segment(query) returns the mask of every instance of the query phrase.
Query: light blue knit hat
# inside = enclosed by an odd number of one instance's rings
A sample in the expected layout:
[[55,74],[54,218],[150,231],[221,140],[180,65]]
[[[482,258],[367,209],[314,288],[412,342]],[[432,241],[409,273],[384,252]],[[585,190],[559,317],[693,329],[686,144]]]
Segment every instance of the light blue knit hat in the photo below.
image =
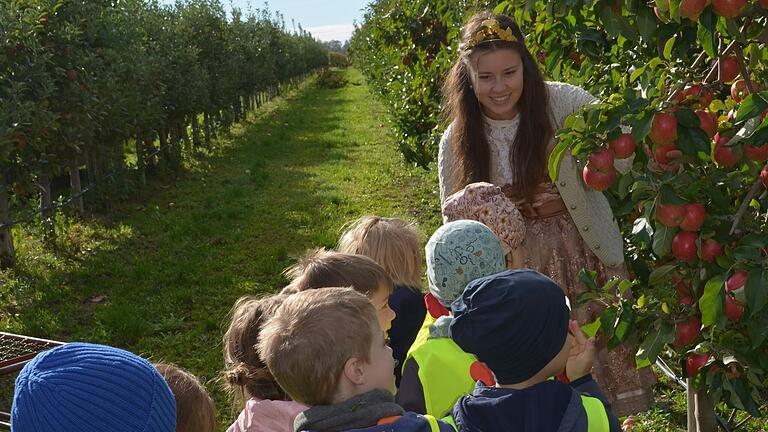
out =
[[16,380],[11,418],[11,432],[40,432],[45,431],[88,432],[176,432],[176,406],[174,396],[163,378],[148,361],[130,352],[108,346],[84,343],[70,343],[39,354],[23,368]]
[[505,252],[499,239],[488,227],[481,223],[473,220],[457,220],[446,224],[437,229],[426,244],[427,277],[430,291],[435,298],[448,308],[455,299],[459,297],[468,283],[475,279],[497,273],[506,269]]

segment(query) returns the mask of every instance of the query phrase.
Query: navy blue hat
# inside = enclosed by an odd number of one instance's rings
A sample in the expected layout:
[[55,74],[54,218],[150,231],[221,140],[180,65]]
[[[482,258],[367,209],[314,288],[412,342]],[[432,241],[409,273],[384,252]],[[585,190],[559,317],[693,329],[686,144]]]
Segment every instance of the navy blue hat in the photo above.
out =
[[16,379],[11,419],[12,432],[54,431],[101,432],[176,432],[176,406],[174,397],[164,379],[148,361],[130,352],[108,346],[84,343],[69,343],[39,354],[24,367]]
[[570,312],[564,292],[560,286],[549,278],[533,270],[523,269],[502,272],[470,282],[462,294],[451,306],[454,318],[450,326],[451,337],[462,350],[475,355],[493,371],[499,384],[515,384],[529,379],[545,367],[562,349],[567,337]]

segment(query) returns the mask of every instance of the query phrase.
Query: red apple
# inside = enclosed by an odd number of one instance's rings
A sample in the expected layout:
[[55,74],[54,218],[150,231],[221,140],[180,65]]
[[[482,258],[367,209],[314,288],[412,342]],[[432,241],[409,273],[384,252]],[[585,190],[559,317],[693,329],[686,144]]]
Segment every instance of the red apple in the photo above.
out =
[[733,151],[731,147],[724,146],[730,141],[731,137],[723,136],[716,134],[714,138],[715,142],[715,147],[713,157],[714,160],[718,165],[726,167],[731,167],[737,164],[740,160],[739,155]]
[[701,84],[692,84],[687,86],[676,95],[675,100],[679,103],[689,104],[694,108],[708,108],[713,99],[713,94],[709,89]]
[[712,8],[716,15],[728,18],[734,18],[740,15],[744,9],[747,3],[747,0],[712,0]]
[[707,5],[707,0],[682,0],[680,4],[680,13],[681,17],[690,19],[697,22],[701,13]]
[[695,341],[701,335],[701,321],[696,317],[691,317],[687,320],[678,322],[676,326],[676,336],[673,345],[679,348],[685,347]]
[[603,171],[593,166],[588,163],[583,170],[583,179],[586,185],[592,189],[598,191],[603,191],[609,188],[615,180],[616,176],[615,170]]
[[747,86],[746,81],[742,79],[734,81],[731,87],[731,97],[736,103],[740,103],[749,93]]
[[746,282],[748,274],[746,271],[738,271],[727,280],[725,285],[726,291],[731,292],[736,291],[743,288]]
[[673,145],[677,134],[677,122],[674,114],[662,112],[659,112],[654,116],[650,133],[651,140],[657,145],[661,146],[666,145]]
[[72,81],[76,81],[78,78],[78,74],[76,70],[72,69],[68,69],[66,72],[66,76],[68,80]]
[[38,20],[38,23],[44,27],[47,27],[49,20],[47,15],[42,17]]
[[408,55],[406,55],[402,57],[401,62],[404,66],[409,66],[412,64],[412,60],[410,56]]
[[675,286],[675,290],[682,296],[691,296],[690,283],[686,281],[679,275],[673,275],[672,280]]
[[756,161],[764,161],[768,160],[768,143],[756,147],[750,144],[746,144],[743,146],[743,150],[745,157],[751,160]]
[[676,234],[672,241],[672,245],[671,246],[673,255],[679,260],[687,262],[694,262],[697,258],[697,248],[696,241],[698,237],[698,233],[683,231]]
[[588,163],[597,169],[604,172],[612,171],[614,168],[614,157],[612,153],[608,149],[604,149],[599,151],[594,152],[590,155]]
[[713,239],[707,239],[702,243],[701,248],[701,259],[706,262],[714,262],[717,256],[722,256],[724,252],[721,244]]
[[733,54],[724,58],[721,67],[722,71],[721,82],[725,83],[729,83],[735,80],[738,75],[739,75],[740,71],[736,57]]
[[739,322],[743,316],[744,310],[744,304],[735,299],[731,294],[727,293],[725,294],[724,309],[725,315],[733,322]]
[[668,204],[659,204],[656,208],[656,219],[666,226],[669,227],[678,227],[685,217],[684,205]]
[[635,153],[636,147],[636,143],[634,137],[630,134],[623,134],[615,139],[609,142],[609,146],[615,158],[622,159],[629,157]]
[[573,51],[568,56],[574,63],[577,67],[580,67],[583,62],[582,56],[579,52]]
[[686,363],[686,371],[688,377],[694,377],[703,366],[709,361],[712,356],[711,353],[697,354],[699,353],[693,353],[688,356]]
[[701,129],[712,139],[717,132],[718,126],[718,120],[716,114],[708,111],[702,110],[698,110],[694,113],[699,117]]
[[762,184],[763,182],[764,187],[768,188],[768,166],[764,166],[760,173],[760,177]]
[[762,8],[767,9],[768,9],[768,0],[759,0],[759,3]]
[[685,215],[680,224],[680,228],[686,231],[692,232],[699,231],[704,222],[706,215],[706,209],[701,203],[691,203],[684,206],[684,211]]
[[673,145],[664,145],[662,146],[657,146],[654,151],[654,159],[657,163],[667,165],[676,162],[674,159],[681,157],[682,153]]

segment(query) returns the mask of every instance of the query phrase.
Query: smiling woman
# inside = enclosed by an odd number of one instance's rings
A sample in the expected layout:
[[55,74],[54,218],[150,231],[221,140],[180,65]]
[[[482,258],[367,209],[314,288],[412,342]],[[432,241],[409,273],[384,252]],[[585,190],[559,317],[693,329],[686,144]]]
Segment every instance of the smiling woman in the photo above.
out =
[[[556,144],[555,131],[562,127],[566,118],[596,99],[582,89],[565,83],[545,82],[536,62],[526,47],[522,32],[511,17],[482,12],[470,18],[464,28],[458,57],[445,82],[444,91],[446,114],[452,121],[441,140],[438,158],[441,203],[445,203],[451,195],[472,194],[472,183],[489,182],[501,187],[506,199],[516,206],[523,216],[525,234],[522,242],[512,253],[523,258],[523,266],[534,269],[554,279],[566,292],[573,304],[586,288],[579,280],[578,273],[585,268],[596,272],[600,283],[613,276],[627,277],[623,262],[623,241],[607,200],[601,193],[586,188],[573,158],[565,157],[560,167],[559,179],[556,184],[549,180],[545,170],[548,156]],[[623,415],[648,409],[652,398],[650,387],[655,380],[649,368],[636,370],[633,354],[623,346],[608,352],[604,339],[598,338],[598,350],[594,373],[617,414]],[[594,321],[602,310],[597,304],[588,304],[572,312],[581,325]]]

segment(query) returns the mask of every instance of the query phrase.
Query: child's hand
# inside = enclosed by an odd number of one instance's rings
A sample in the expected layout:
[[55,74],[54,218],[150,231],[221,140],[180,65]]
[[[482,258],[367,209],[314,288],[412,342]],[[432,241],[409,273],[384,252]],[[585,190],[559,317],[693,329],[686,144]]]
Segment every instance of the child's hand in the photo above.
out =
[[595,355],[595,337],[587,338],[575,320],[570,320],[569,325],[569,332],[573,337],[573,341],[568,359],[566,365],[566,374],[569,380],[573,381],[590,373],[591,371]]

